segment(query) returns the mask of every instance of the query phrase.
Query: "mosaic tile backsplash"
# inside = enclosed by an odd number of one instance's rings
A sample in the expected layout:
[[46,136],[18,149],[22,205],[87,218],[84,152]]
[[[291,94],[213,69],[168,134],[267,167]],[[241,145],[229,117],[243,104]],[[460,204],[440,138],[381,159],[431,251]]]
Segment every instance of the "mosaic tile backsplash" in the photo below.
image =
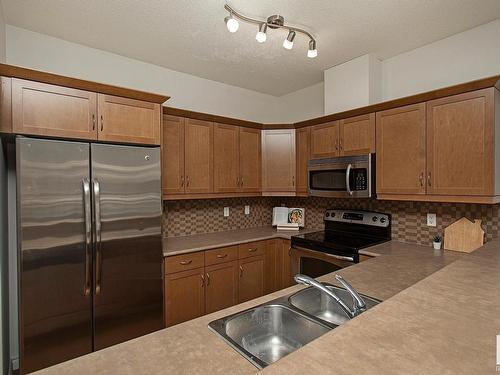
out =
[[[255,198],[240,198],[205,200],[171,201],[164,202],[164,213],[163,218],[164,236],[172,237],[270,225],[272,221],[272,208],[283,204],[288,207],[298,207],[305,208],[305,223],[308,228],[322,228],[323,212],[328,208],[351,209],[362,209],[390,213],[392,217],[392,237],[398,241],[430,245],[434,236],[438,234],[442,236],[444,228],[459,218],[482,219],[482,226],[486,233],[486,240],[500,236],[500,205],[488,205],[387,201],[380,201],[373,199],[336,199],[312,197],[307,198],[289,197],[257,197]],[[437,213],[437,227],[427,227],[426,222],[426,213]],[[230,206],[230,217],[223,217],[223,206]],[[244,215],[244,205],[250,205],[250,215]]]

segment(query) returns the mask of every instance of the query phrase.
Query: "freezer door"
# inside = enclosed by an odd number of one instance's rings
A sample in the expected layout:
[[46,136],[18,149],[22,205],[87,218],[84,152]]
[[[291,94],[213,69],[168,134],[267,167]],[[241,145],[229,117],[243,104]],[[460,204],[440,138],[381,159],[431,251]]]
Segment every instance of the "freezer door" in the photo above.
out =
[[92,271],[91,221],[89,144],[24,138],[16,138],[17,164],[19,256],[20,263],[20,317],[21,373],[27,373],[85,354],[92,351],[92,295],[91,291]]
[[151,148],[97,144],[91,144],[91,164],[94,200],[95,241],[94,314],[94,348],[97,350],[163,328],[163,293],[162,270],[161,225],[161,203],[160,152],[159,148]]

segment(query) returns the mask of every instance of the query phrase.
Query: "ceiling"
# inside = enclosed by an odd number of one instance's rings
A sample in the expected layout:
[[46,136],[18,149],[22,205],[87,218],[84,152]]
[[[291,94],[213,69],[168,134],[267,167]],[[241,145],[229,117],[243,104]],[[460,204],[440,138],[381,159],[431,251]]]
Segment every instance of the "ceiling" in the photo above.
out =
[[292,51],[285,50],[281,45],[286,35],[286,30],[269,30],[267,43],[260,44],[255,41],[256,26],[240,23],[240,30],[233,35],[228,32],[223,20],[227,13],[223,8],[226,1],[217,0],[1,0],[6,22],[12,25],[60,38],[201,77],[273,95],[280,96],[322,81],[323,70],[367,53],[372,53],[384,59],[488,22],[500,18],[500,0],[301,0],[227,0],[235,10],[249,16],[263,18],[276,13],[283,15],[290,24],[304,27],[317,38],[319,56],[315,59],[306,58],[308,40],[298,34]]

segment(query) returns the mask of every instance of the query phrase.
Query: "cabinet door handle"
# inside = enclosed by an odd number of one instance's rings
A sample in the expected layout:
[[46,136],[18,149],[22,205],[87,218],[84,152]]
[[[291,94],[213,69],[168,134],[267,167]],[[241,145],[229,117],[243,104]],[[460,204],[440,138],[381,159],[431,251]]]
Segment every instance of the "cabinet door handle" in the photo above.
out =
[[240,181],[240,185],[242,188],[243,184],[243,179],[241,176]]
[[95,115],[96,114],[92,114],[92,129],[94,132],[96,123]]
[[240,273],[240,277],[244,276],[243,275],[243,267],[241,266],[239,267]]
[[180,264],[183,265],[188,265],[192,263],[192,260],[183,260],[185,261],[181,261]]
[[343,148],[342,142],[342,138],[340,138],[339,141],[339,146],[341,152]]
[[102,133],[103,129],[103,123],[104,125],[103,115],[100,116],[101,124],[100,130]]
[[222,259],[222,258],[226,258],[227,256],[227,254],[217,254],[217,258]]
[[295,186],[295,176],[292,176],[292,186]]
[[186,186],[189,187],[190,183],[190,181],[189,176],[186,176]]
[[180,186],[183,187],[184,187],[184,176],[181,176],[181,181]]
[[422,172],[419,177],[420,185],[422,188],[424,185],[424,173]]
[[201,287],[204,287],[205,283],[205,279],[203,274],[199,275],[201,276]]
[[338,152],[339,148],[339,140],[337,139],[335,143],[335,150],[337,150]]
[[208,272],[206,275],[207,284],[206,282],[207,287],[208,286],[210,285],[210,276]]
[[432,187],[431,178],[431,172],[429,172],[428,175],[427,179],[428,183],[429,188],[431,185]]

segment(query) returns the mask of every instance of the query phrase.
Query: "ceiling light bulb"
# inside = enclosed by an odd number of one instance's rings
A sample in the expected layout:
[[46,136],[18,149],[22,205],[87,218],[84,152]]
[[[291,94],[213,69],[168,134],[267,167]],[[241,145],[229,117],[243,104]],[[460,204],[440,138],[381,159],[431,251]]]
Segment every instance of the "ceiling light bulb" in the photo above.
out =
[[316,41],[312,40],[310,40],[309,43],[309,48],[307,54],[307,55],[309,58],[313,58],[317,57],[318,53],[316,47]]
[[262,43],[263,43],[266,41],[267,37],[266,30],[267,32],[267,24],[263,23],[261,24],[260,24],[258,33],[256,34],[256,38],[257,42]]
[[283,43],[283,47],[288,50],[291,50],[293,47],[293,41],[295,37],[296,33],[295,32],[290,30],[288,35],[286,39],[285,39]]
[[229,32],[234,33],[238,30],[239,26],[239,22],[234,18],[231,16],[229,16],[225,18],[226,25]]

